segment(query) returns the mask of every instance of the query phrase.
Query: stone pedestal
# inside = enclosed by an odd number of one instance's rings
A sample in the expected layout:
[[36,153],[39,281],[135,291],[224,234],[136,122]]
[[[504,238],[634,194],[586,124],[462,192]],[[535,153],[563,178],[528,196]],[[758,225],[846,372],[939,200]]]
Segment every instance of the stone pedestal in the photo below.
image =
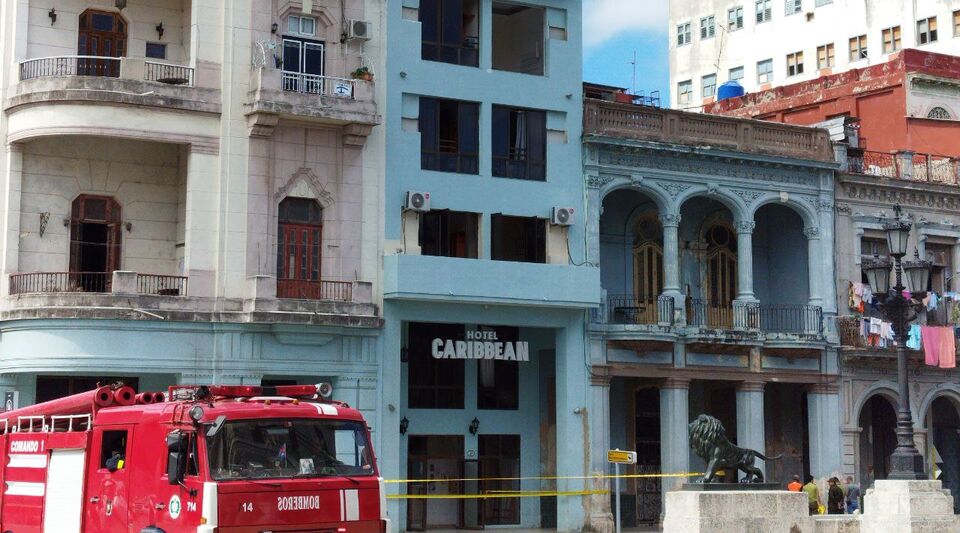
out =
[[864,513],[861,520],[861,531],[875,533],[955,533],[960,531],[960,516],[953,515],[953,499],[948,490],[943,489],[940,481],[877,480],[873,489],[867,491],[864,497]]
[[814,533],[814,523],[808,513],[807,496],[803,493],[798,493],[779,490],[773,491],[707,491],[701,492],[680,490],[666,494],[666,512],[663,527],[664,533],[722,533],[739,532],[762,533]]

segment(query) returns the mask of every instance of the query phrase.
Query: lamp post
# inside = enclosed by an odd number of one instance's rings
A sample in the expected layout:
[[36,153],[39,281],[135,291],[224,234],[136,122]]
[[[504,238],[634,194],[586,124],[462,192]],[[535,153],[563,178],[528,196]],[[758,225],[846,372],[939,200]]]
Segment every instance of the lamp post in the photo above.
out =
[[[928,479],[924,466],[924,459],[915,446],[913,424],[910,405],[906,346],[909,324],[919,313],[923,305],[912,299],[914,294],[926,292],[929,279],[931,262],[920,259],[915,252],[915,261],[901,261],[907,252],[907,244],[912,224],[901,218],[901,209],[898,204],[894,209],[896,217],[883,223],[890,257],[875,257],[864,268],[869,283],[880,300],[881,313],[893,325],[895,337],[898,368],[899,404],[897,415],[897,445],[891,456],[891,466],[890,479],[907,480],[919,480]],[[890,268],[894,267],[896,285],[890,290]],[[904,297],[904,290],[910,291],[911,299]]]

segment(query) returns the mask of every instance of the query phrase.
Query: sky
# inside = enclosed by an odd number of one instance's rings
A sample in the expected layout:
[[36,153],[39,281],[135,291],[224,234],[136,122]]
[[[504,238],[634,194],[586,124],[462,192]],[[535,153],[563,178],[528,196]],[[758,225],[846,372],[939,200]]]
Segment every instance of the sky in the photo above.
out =
[[633,57],[636,50],[636,90],[648,95],[653,90],[660,90],[663,106],[667,105],[669,81],[667,28],[668,22],[668,0],[584,0],[584,77],[586,81],[630,88],[633,77]]

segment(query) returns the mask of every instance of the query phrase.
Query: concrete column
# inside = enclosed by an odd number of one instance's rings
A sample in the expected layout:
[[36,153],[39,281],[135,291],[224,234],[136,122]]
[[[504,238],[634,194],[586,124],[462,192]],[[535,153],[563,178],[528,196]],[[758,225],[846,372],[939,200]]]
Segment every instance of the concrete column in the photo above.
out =
[[599,190],[595,188],[587,188],[587,204],[588,208],[585,217],[587,244],[587,262],[593,265],[600,265],[600,239],[599,235],[600,227],[600,219],[602,207],[602,201]]
[[808,305],[821,306],[823,302],[822,291],[823,270],[822,266],[825,259],[822,252],[820,229],[816,227],[808,227],[804,229],[804,234],[808,242]]
[[219,228],[219,197],[217,184],[219,164],[218,156],[206,150],[199,150],[191,147],[187,157],[187,165],[185,221],[184,274],[189,277],[188,292],[190,296],[214,296],[219,294],[216,285],[216,268],[219,252],[218,240]]
[[[401,452],[401,446],[406,444],[407,435],[400,435],[399,431],[402,415],[402,387],[401,340],[403,336],[401,316],[397,304],[385,301],[384,310],[384,325],[382,334],[377,339],[381,363],[378,367],[378,380],[381,393],[379,397],[380,402],[375,418],[367,421],[375,425],[373,439],[381,476],[386,479],[405,479],[407,457],[404,448]],[[388,503],[388,512],[391,519],[393,531],[406,530],[406,500],[390,499]],[[402,494],[407,492],[407,486],[400,484],[386,484],[387,494]]]
[[914,176],[914,166],[913,162],[914,152],[905,150],[903,151],[899,151],[896,155],[897,163],[899,171],[899,177],[903,179],[912,179]]
[[737,300],[745,302],[755,302],[756,298],[753,289],[753,279],[752,234],[756,225],[753,220],[741,220],[736,222],[735,226],[737,234],[738,278],[738,291]]
[[[606,450],[611,449],[610,386],[610,377],[595,368],[594,373],[590,378],[589,400],[590,426],[590,468],[592,474],[599,475],[611,473],[610,465],[606,461]],[[609,532],[614,530],[614,522],[610,494],[599,494],[591,496],[589,523],[591,530],[598,532]],[[590,489],[602,491],[608,489],[612,492],[614,483],[610,480],[604,479],[595,479]],[[626,488],[626,484],[621,480],[620,487],[622,491]]]
[[[9,294],[9,274],[19,271],[19,245],[21,206],[21,192],[23,160],[21,144],[7,144],[2,179],[3,191],[3,214],[2,222],[3,226],[2,241],[2,271],[0,271],[0,285],[3,295]],[[47,222],[58,223],[55,219]]]
[[663,229],[663,243],[664,295],[673,297],[675,304],[675,315],[679,314],[682,318],[685,308],[685,296],[681,290],[680,281],[679,230],[681,215],[677,213],[664,213],[659,216]]
[[[737,422],[737,446],[752,449],[765,454],[764,395],[764,382],[743,382],[738,385],[736,396]],[[765,462],[759,459],[755,465],[766,475]]]
[[[590,417],[602,417],[604,413],[592,413],[589,409],[585,392],[589,382],[587,368],[584,359],[584,322],[582,313],[572,313],[576,316],[556,332],[556,404],[557,476],[587,476],[591,453],[605,453],[605,450],[591,450],[589,444]],[[557,499],[557,530],[567,532],[582,531],[589,513],[590,497],[565,496]],[[582,491],[590,489],[591,485],[586,479],[558,479],[557,491]]]
[[958,239],[952,248],[952,266],[953,270],[951,284],[951,290],[956,291],[960,291],[960,239]]
[[[661,455],[661,472],[666,473],[688,473],[690,468],[690,456],[688,431],[689,417],[689,391],[690,381],[686,379],[669,378],[662,385],[660,391]],[[664,501],[668,492],[679,488],[682,483],[690,481],[686,478],[676,477],[674,478],[663,478],[661,483]]]
[[812,385],[808,390],[807,398],[809,426],[810,472],[815,478],[823,478],[842,474],[842,460],[840,418],[840,401],[838,387],[834,384]]
[[[822,270],[822,280],[820,294],[822,300],[820,304],[826,314],[833,314],[837,312],[838,292],[835,258],[835,232],[834,228],[835,224],[834,203],[832,197],[832,188],[820,198],[818,213],[820,221],[820,240],[819,257]],[[859,237],[856,242],[858,247],[861,240]],[[860,255],[856,255],[857,261]],[[830,178],[832,182],[832,172]]]

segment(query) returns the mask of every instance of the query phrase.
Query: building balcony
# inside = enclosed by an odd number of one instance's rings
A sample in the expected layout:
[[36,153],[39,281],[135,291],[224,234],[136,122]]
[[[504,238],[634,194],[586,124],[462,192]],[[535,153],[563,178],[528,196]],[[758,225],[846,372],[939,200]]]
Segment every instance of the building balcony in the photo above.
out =
[[0,305],[0,319],[49,318],[88,318],[142,320],[208,321],[308,324],[368,327],[378,327],[377,306],[372,303],[372,284],[363,282],[320,281],[313,284],[288,280],[278,280],[269,276],[255,276],[249,280],[248,293],[242,298],[214,297],[213,282],[206,273],[199,275],[192,285],[188,285],[191,276],[149,274],[127,271],[109,272],[44,272],[16,273],[9,276],[9,294]]
[[588,142],[591,137],[601,137],[639,141],[684,144],[765,156],[786,157],[830,163],[835,162],[827,130],[785,124],[760,122],[748,120],[593,99],[586,99],[584,107],[584,135]]
[[917,154],[909,151],[895,152],[880,152],[848,148],[845,165],[845,170],[851,174],[899,179],[944,185],[960,185],[960,160],[951,157],[928,154]]
[[599,306],[600,284],[599,268],[591,267],[515,262],[398,254],[384,257],[384,294],[386,299],[440,301],[575,308],[590,308]]

